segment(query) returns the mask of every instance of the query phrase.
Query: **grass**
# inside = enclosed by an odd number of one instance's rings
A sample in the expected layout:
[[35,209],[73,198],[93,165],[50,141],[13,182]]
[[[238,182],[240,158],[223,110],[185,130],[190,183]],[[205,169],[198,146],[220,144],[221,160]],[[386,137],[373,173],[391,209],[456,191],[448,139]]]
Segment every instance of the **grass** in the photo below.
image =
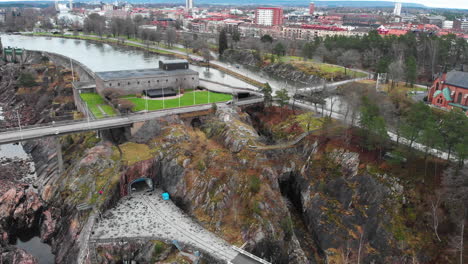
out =
[[83,101],[86,102],[89,109],[93,114],[96,118],[102,118],[105,116],[99,108],[100,105],[102,109],[108,116],[114,116],[116,113],[114,109],[104,101],[104,100],[99,94],[95,93],[84,93],[80,94],[80,96]]
[[127,162],[127,165],[132,165],[136,163],[137,162],[151,159],[153,156],[150,149],[148,145],[143,144],[139,144],[131,142],[127,142],[127,143],[120,145],[120,147],[123,153],[123,155],[122,159]]
[[[185,92],[181,98],[180,96],[180,106],[190,106],[200,104],[205,104],[217,102],[222,102],[227,101],[232,99],[232,95],[205,91],[194,91],[189,92]],[[148,100],[141,98],[137,98],[133,95],[123,96],[135,104],[135,106],[132,110],[136,112],[146,110],[146,100],[148,103],[148,110],[156,110],[170,108],[175,108],[179,107],[179,98],[170,99],[162,100]],[[209,96],[209,102],[207,101]]]

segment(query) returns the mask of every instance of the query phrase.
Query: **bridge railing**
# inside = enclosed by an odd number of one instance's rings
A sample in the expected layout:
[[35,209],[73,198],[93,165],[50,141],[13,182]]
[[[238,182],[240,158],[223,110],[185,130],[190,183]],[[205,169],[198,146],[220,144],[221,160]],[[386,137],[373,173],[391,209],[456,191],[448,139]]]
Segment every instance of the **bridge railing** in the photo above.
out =
[[235,246],[232,246],[233,249],[238,252],[253,259],[258,262],[264,264],[271,264],[271,263],[260,258],[242,249]]
[[[94,120],[85,118],[80,119],[60,121],[48,123],[44,123],[24,126],[20,126],[22,130],[26,130],[44,128],[50,128],[81,123],[88,123],[86,122],[92,123],[105,120],[108,121],[113,119],[117,120],[121,120],[123,118],[129,118],[134,117],[141,116],[146,114],[146,112],[138,112],[134,113],[122,114],[119,116],[108,117]],[[172,108],[168,108],[156,110],[147,113],[152,113],[166,111],[181,109],[196,107],[205,106],[211,106],[212,103],[208,104],[202,104]],[[259,100],[263,98],[260,96],[253,96],[255,97],[244,98],[237,101],[236,100],[236,104],[242,105],[242,104],[251,100]],[[12,127],[8,128],[0,128],[0,133],[16,132],[20,131],[19,127]]]

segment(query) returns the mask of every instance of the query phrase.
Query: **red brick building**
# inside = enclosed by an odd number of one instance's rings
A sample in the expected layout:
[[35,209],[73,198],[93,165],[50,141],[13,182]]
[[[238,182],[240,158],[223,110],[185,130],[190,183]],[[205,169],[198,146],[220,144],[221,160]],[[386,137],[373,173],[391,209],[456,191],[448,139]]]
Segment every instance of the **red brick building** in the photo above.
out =
[[314,14],[315,10],[315,3],[311,1],[309,5],[309,14],[312,15]]
[[436,106],[444,108],[449,110],[453,108],[459,108],[468,113],[468,72],[454,71],[449,72],[441,74],[437,77],[429,91],[428,98],[428,102]]
[[256,9],[255,18],[255,23],[261,25],[269,26],[282,25],[284,19],[283,10],[282,8],[264,7],[260,7]]

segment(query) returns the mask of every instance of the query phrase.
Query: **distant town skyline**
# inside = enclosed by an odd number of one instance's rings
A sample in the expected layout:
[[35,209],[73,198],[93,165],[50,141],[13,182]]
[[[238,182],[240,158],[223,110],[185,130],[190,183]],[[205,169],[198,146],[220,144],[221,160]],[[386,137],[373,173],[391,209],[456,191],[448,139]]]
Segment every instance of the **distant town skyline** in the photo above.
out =
[[[398,2],[407,3],[411,3],[420,4],[424,5],[428,7],[446,8],[467,9],[468,9],[468,1],[466,0],[453,0],[449,1],[445,0],[402,0]],[[383,0],[348,0],[351,1],[376,1],[391,2],[393,1]],[[317,0],[313,2],[334,1],[332,0]],[[403,7],[404,9],[404,4]]]
[[[403,4],[404,9],[404,3],[411,3],[424,5],[428,7],[443,8],[464,9],[468,9],[468,0],[453,0],[449,1],[445,0],[400,0]],[[187,0],[170,1],[172,0],[125,0],[130,2],[143,2],[166,3],[180,3],[185,6]],[[223,4],[233,4],[237,2],[240,4],[245,5],[247,1],[243,0],[223,0],[219,1],[216,1],[216,3]],[[55,1],[53,0],[0,0],[0,2],[31,2],[42,1],[40,2],[49,1]],[[391,0],[348,0],[351,1],[358,1],[381,2],[396,2]],[[298,1],[285,1],[291,3],[287,4],[290,5],[294,2],[298,5],[303,5],[309,2],[308,0]],[[314,2],[322,2],[341,1],[343,0],[314,0]],[[207,1],[201,0],[199,4],[206,4]],[[262,6],[262,0],[256,3]],[[83,2],[88,2],[92,0],[80,0]],[[108,2],[114,0],[105,0],[102,2]],[[74,2],[80,2],[79,0]],[[124,0],[119,1],[126,2]],[[67,1],[63,0],[61,1]]]

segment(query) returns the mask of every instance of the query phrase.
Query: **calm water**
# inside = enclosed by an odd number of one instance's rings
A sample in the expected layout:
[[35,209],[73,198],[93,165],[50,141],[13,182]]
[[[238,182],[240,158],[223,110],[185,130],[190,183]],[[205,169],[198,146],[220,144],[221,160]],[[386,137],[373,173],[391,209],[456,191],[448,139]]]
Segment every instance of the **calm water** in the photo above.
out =
[[55,256],[53,255],[51,247],[47,244],[43,243],[38,236],[35,236],[31,238],[17,238],[17,240],[15,244],[13,244],[20,248],[24,250],[28,253],[32,255],[37,259],[39,264],[53,264],[54,262]]
[[[127,47],[113,46],[108,44],[98,43],[83,40],[43,37],[32,37],[17,35],[1,35],[3,46],[10,46],[27,49],[52,52],[70,57],[82,63],[94,71],[105,71],[152,68],[157,68],[160,60],[171,59],[167,56],[158,55]],[[217,70],[191,65],[190,68],[200,73],[200,78],[208,79],[214,81],[227,84],[238,87],[252,87],[252,86],[238,79]]]

